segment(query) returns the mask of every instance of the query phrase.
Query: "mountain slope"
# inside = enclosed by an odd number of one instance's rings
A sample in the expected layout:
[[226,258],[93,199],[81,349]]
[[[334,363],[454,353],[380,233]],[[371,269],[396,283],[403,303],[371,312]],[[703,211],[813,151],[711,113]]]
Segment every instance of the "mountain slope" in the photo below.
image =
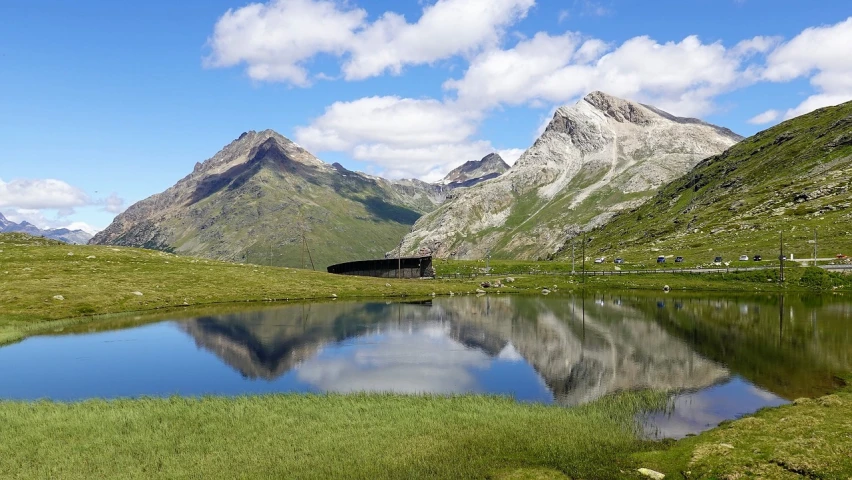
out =
[[477,161],[468,161],[448,173],[445,177],[439,184],[446,185],[454,188],[463,187],[470,187],[486,180],[500,176],[510,168],[498,153],[492,153]]
[[0,233],[10,233],[15,232],[26,233],[35,236],[39,236],[74,244],[86,244],[92,237],[92,235],[82,230],[71,230],[66,228],[50,229],[41,229],[30,223],[25,221],[18,223],[13,222],[7,219],[0,212]]
[[590,234],[591,251],[613,256],[633,255],[642,260],[661,254],[692,255],[709,262],[718,254],[727,260],[742,254],[776,258],[780,245],[780,232],[784,232],[785,253],[801,258],[812,258],[815,229],[818,236],[818,257],[834,257],[837,253],[852,254],[852,123],[852,101],[838,106],[825,108],[780,124],[744,140],[723,153],[700,162],[691,172],[665,186],[649,201],[637,209],[618,215],[608,224]]
[[679,118],[655,108],[619,99],[600,92],[592,92],[574,106],[559,108],[545,131],[508,171],[497,179],[474,186],[461,192],[438,209],[420,219],[403,241],[403,251],[413,252],[422,247],[430,248],[437,256],[454,255],[458,258],[480,258],[489,252],[495,257],[512,258],[546,258],[562,247],[566,239],[585,228],[603,223],[617,211],[635,207],[651,197],[657,188],[685,173],[701,159],[719,153],[742,138],[730,131],[695,119]]
[[[390,181],[347,170],[338,164],[326,164],[276,132],[267,130],[262,132],[246,132],[209,160],[196,164],[193,172],[165,191],[138,202],[117,217],[110,226],[92,239],[91,243],[146,247],[219,259],[266,264],[310,267],[309,257],[318,269],[334,263],[356,259],[380,257],[398,244],[399,240],[421,214],[445,199],[447,188],[414,180]],[[304,242],[308,247],[310,256],[303,249]]]

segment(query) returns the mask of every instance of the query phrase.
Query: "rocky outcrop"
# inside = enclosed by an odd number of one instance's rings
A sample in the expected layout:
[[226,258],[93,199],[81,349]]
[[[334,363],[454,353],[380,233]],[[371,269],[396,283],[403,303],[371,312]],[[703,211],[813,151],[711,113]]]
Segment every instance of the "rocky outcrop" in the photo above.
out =
[[498,177],[510,168],[498,153],[492,153],[477,161],[469,161],[465,163],[448,173],[439,184],[448,186],[452,188],[466,187],[470,187],[489,179]]
[[544,132],[507,172],[496,179],[464,190],[436,210],[422,217],[403,241],[403,252],[414,252],[426,247],[439,257],[480,258],[488,252],[497,257],[528,258],[545,258],[557,251],[572,237],[583,230],[606,222],[616,212],[642,204],[661,186],[686,173],[703,158],[720,153],[742,138],[730,131],[695,119],[676,117],[653,107],[613,97],[601,92],[593,92],[573,106],[559,108]]

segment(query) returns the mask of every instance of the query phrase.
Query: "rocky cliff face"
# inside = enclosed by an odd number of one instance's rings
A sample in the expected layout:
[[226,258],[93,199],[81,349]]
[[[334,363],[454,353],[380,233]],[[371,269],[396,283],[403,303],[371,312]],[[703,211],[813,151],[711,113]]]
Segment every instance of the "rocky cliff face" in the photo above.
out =
[[[813,236],[818,230],[819,257],[848,255],[852,239],[852,139],[852,101],[835,106],[826,107],[784,122],[741,141],[723,153],[703,160],[689,173],[661,188],[653,198],[637,209],[620,213],[607,224],[589,235],[587,253],[591,251],[593,255],[622,256],[627,262],[649,260],[649,245],[660,251],[708,263],[716,255],[728,259],[746,253],[752,255],[778,251],[778,231],[784,231],[785,252],[796,258],[808,258],[814,254]],[[561,254],[568,258],[570,246]]]
[[30,223],[25,221],[18,223],[10,221],[0,214],[0,233],[8,233],[15,232],[26,233],[35,236],[39,236],[74,244],[86,244],[92,237],[92,235],[82,230],[71,230],[66,228],[50,229],[41,229]]
[[477,161],[468,161],[450,172],[445,177],[439,184],[448,186],[452,188],[465,187],[469,187],[477,184],[489,179],[498,177],[510,168],[498,153],[492,153]]
[[193,172],[165,191],[138,202],[116,217],[112,224],[93,238],[91,243],[145,247],[226,260],[278,265],[323,268],[329,264],[356,259],[380,257],[393,247],[421,214],[432,209],[446,198],[447,187],[413,180],[391,181],[347,170],[338,164],[328,165],[275,131],[246,132],[211,158],[195,165]]
[[573,106],[559,108],[543,134],[519,159],[510,170],[496,179],[464,190],[436,210],[422,217],[403,241],[403,252],[413,252],[425,247],[439,257],[480,258],[488,252],[497,257],[542,258],[550,256],[581,230],[606,222],[615,212],[643,204],[661,186],[684,174],[704,158],[720,153],[742,138],[731,131],[693,119],[676,117],[653,107],[616,98],[600,92],[593,92]]

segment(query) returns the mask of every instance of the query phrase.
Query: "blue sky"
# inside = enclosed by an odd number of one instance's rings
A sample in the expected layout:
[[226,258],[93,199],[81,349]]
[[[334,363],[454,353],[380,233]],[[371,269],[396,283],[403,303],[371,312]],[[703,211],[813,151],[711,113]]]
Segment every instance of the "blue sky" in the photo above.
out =
[[852,98],[852,7],[847,0],[813,3],[788,0],[670,0],[647,2],[624,0],[406,0],[392,1],[275,0],[252,4],[227,0],[122,2],[95,0],[6,0],[0,3],[0,110],[0,211],[13,220],[27,219],[40,226],[87,225],[98,230],[130,204],[169,187],[246,130],[275,129],[325,160],[370,173],[435,180],[458,164],[497,149],[511,161],[532,143],[556,106],[573,103],[595,89],[655,105],[684,116],[696,116],[748,135],[789,117]]

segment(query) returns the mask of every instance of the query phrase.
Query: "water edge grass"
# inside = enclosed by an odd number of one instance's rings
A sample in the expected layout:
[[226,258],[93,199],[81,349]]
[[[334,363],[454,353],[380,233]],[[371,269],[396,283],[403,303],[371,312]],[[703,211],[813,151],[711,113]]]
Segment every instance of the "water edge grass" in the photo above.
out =
[[638,437],[637,414],[664,406],[664,394],[632,391],[574,408],[517,403],[510,398],[489,396],[412,396],[385,394],[321,395],[271,395],[244,397],[150,398],[127,400],[92,400],[75,403],[40,402],[0,402],[0,477],[5,478],[397,478],[522,478],[530,473],[587,478],[615,478],[630,472],[636,463],[629,455],[652,446]]

